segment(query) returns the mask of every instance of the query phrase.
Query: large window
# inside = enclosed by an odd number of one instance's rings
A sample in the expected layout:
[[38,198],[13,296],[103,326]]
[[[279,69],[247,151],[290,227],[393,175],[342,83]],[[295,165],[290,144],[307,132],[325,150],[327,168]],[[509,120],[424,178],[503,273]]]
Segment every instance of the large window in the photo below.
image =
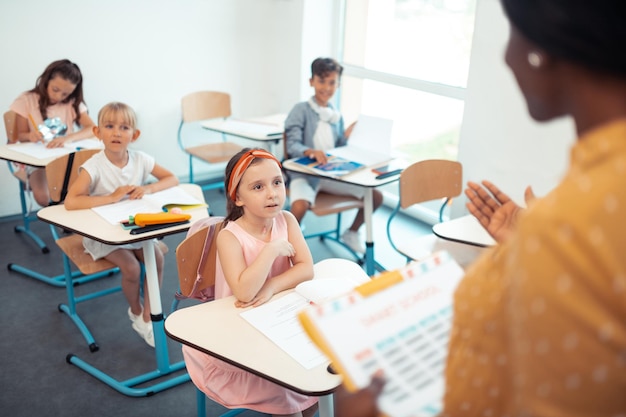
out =
[[464,96],[469,64],[474,20],[475,0],[344,0],[342,59],[345,66],[341,92],[341,110],[348,124],[361,113],[394,119],[392,143],[394,152],[411,162],[428,158],[456,159],[460,127],[463,114]]
[[[404,159],[409,163],[430,158],[457,160],[460,129],[464,110],[464,98],[469,66],[476,0],[343,0],[342,37],[340,57],[345,67],[340,94],[341,110],[347,123],[356,120],[360,113],[393,119],[392,147],[395,155]],[[431,202],[408,212],[424,221],[434,223],[438,217],[439,202]],[[383,188],[388,199],[397,199],[397,184]]]

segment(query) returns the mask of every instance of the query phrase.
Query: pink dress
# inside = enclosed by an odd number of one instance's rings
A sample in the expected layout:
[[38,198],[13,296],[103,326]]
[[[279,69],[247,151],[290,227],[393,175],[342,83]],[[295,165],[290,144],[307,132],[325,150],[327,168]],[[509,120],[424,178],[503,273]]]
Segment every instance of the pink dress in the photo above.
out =
[[[306,409],[317,403],[317,398],[302,395],[194,349],[183,344],[183,354],[188,372],[194,384],[210,398],[216,402],[228,408],[244,408],[270,414],[292,414]],[[246,264],[250,264],[258,255],[266,243],[251,236],[234,222],[229,222],[225,229],[230,231],[239,241],[243,250]],[[216,273],[216,299],[223,298],[232,294],[225,280],[218,258]],[[271,233],[271,240],[282,238],[287,239],[288,234],[286,221],[282,213],[274,221]],[[291,267],[288,257],[280,257],[275,260],[268,279],[281,273]]]

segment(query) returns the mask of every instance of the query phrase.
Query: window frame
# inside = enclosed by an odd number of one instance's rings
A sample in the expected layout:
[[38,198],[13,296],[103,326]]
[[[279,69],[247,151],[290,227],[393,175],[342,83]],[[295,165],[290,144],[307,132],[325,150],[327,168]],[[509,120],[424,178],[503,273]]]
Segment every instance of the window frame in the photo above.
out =
[[[336,3],[337,45],[337,56],[344,68],[343,76],[347,76],[364,80],[369,80],[441,96],[465,101],[467,88],[465,87],[442,84],[421,79],[408,77],[369,69],[359,66],[344,63],[344,48],[346,37],[346,13],[348,0],[341,0]],[[430,202],[410,207],[402,212],[419,220],[431,225],[439,222],[439,206]],[[399,200],[398,193],[390,191],[388,186],[381,190],[384,196],[383,204],[389,207],[395,207]],[[339,88],[336,99],[337,105],[341,108],[342,90]],[[450,217],[445,213],[444,218]]]

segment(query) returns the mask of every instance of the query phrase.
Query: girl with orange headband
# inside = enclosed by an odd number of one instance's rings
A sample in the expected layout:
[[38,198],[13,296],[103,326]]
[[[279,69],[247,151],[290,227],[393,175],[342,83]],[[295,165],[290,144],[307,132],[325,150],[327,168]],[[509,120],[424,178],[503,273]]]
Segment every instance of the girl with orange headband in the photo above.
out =
[[[286,194],[280,163],[273,154],[261,149],[244,149],[234,156],[226,166],[225,183],[227,187],[227,224],[217,237],[217,252],[215,294],[217,298],[235,295],[237,307],[257,306],[268,301],[274,294],[293,287],[313,277],[313,260],[298,223],[290,212],[283,210]],[[317,399],[299,394],[184,345],[183,352],[189,374],[195,385],[213,400],[229,408],[244,408],[278,416],[308,417],[315,414]]]

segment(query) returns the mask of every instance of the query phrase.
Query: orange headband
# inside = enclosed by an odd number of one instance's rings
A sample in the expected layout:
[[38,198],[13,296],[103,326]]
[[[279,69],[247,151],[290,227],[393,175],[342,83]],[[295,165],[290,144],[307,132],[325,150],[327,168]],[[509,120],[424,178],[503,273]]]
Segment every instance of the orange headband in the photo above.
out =
[[269,159],[273,160],[281,167],[280,161],[272,154],[264,150],[256,149],[258,150],[251,150],[243,154],[234,166],[228,185],[227,192],[232,201],[236,201],[236,191],[243,175],[254,159],[259,158]]

